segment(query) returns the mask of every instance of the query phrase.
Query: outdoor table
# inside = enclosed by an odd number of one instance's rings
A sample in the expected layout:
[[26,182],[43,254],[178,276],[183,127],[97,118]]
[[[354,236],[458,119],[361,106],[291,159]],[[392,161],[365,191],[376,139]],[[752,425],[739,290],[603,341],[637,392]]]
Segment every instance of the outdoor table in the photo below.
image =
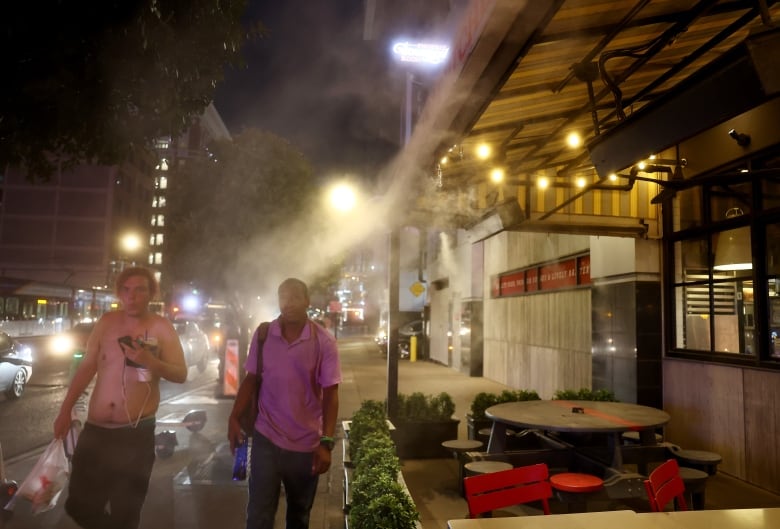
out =
[[711,510],[665,512],[655,513],[642,513],[636,516],[641,519],[650,519],[658,529],[710,529],[721,528],[758,529],[774,529],[780,527],[780,508],[751,508],[747,509],[733,509]]
[[608,511],[570,514],[550,515],[539,515],[449,520],[448,529],[628,529],[649,529],[653,526],[648,522],[644,525],[637,521],[637,515],[634,511],[625,510],[621,511]]
[[546,431],[578,433],[609,433],[609,450],[611,457],[611,467],[617,469],[622,468],[622,456],[620,437],[624,431],[638,431],[642,444],[650,445],[655,443],[655,434],[654,429],[665,424],[670,420],[670,416],[662,410],[636,404],[615,402],[560,400],[537,400],[531,401],[508,402],[490,407],[485,412],[486,416],[494,421],[488,448],[488,453],[501,453],[505,451],[505,433],[507,426],[536,429]]
[[774,529],[780,526],[780,508],[754,508],[752,509],[739,509],[638,513],[629,510],[553,515],[540,515],[448,520],[448,529],[628,529],[707,529],[720,528],[729,529],[733,528],[746,529]]

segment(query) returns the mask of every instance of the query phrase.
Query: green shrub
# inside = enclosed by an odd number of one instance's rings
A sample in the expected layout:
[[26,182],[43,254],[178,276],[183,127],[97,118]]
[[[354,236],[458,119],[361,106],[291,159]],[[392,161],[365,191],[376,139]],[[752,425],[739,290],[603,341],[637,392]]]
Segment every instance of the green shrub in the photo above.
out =
[[[349,516],[349,526],[355,529],[373,529],[379,527],[390,529],[415,529],[420,514],[408,493],[398,482],[398,475],[400,471],[400,461],[395,452],[395,446],[389,434],[389,428],[386,421],[384,404],[376,401],[364,401],[352,417],[349,433],[350,447],[350,456],[355,466],[350,485],[351,494]],[[440,399],[438,407],[446,407],[446,399]],[[420,404],[420,398],[415,396],[415,406]]]
[[353,529],[374,529],[378,528],[389,529],[414,529],[419,518],[419,513],[410,497],[399,483],[395,482],[390,484],[380,493],[372,497],[365,502],[360,502],[351,506],[349,513],[349,527]]
[[389,439],[389,428],[386,417],[385,406],[382,402],[371,400],[366,400],[361,403],[361,407],[352,415],[349,431],[349,457],[353,462],[357,457],[357,453],[364,438],[377,433],[386,435]]
[[618,402],[613,392],[605,389],[595,390],[596,391],[586,388],[582,388],[578,390],[567,389],[569,390],[557,390],[553,396],[553,400],[574,400],[599,401]]
[[477,394],[472,401],[471,406],[471,415],[474,420],[482,420],[486,419],[485,410],[490,407],[501,403],[510,402],[534,400],[541,400],[536,391],[532,390],[509,390],[507,389],[498,394],[483,392]]
[[451,419],[455,411],[455,405],[453,399],[448,393],[444,392],[437,395],[427,395],[420,392],[415,392],[410,395],[398,394],[398,415],[397,420],[400,422],[410,422],[443,421]]

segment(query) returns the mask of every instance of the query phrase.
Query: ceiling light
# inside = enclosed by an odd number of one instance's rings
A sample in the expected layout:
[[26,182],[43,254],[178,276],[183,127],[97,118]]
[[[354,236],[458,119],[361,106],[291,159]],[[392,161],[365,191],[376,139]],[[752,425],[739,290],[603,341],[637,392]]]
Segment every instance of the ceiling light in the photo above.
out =
[[484,160],[490,157],[491,151],[490,146],[484,143],[479,145],[478,145],[476,149],[476,153],[478,158]]
[[495,168],[491,171],[490,176],[491,180],[495,183],[499,183],[503,181],[504,179],[505,174],[503,169],[499,168]]
[[537,186],[541,189],[546,189],[548,188],[550,183],[548,178],[544,176],[541,177],[537,179]]
[[447,156],[443,156],[440,160],[440,164],[443,165],[445,165],[448,161],[449,160]]
[[582,144],[582,138],[578,132],[572,132],[567,135],[566,141],[570,148],[579,148]]
[[576,186],[579,188],[583,188],[585,187],[587,183],[585,178],[583,177],[578,177],[576,180]]
[[616,179],[618,178],[616,173],[610,173],[608,177],[610,181],[614,182],[618,180]]

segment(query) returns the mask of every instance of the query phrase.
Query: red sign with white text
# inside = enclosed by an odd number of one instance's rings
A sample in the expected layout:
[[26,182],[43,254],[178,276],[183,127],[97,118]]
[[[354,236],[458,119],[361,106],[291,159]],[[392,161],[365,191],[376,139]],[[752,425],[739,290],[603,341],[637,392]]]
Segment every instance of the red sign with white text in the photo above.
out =
[[518,272],[500,276],[500,289],[499,291],[501,296],[513,295],[525,292],[525,272]]
[[532,267],[522,270],[499,274],[491,278],[491,294],[493,298],[512,296],[530,292],[547,291],[591,284],[590,269],[590,255],[582,255],[547,264]]
[[575,259],[570,259],[562,262],[546,265],[540,267],[540,290],[551,290],[561,288],[569,287],[577,285],[576,263]]
[[590,266],[590,255],[580,256],[577,260],[578,266],[578,284],[582,285],[591,283]]

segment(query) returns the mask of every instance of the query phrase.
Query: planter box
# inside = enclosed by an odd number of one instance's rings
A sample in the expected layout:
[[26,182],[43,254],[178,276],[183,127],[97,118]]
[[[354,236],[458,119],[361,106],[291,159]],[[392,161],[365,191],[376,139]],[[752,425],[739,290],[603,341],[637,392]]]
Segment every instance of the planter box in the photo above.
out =
[[470,414],[466,414],[467,426],[467,437],[471,440],[481,440],[487,447],[487,444],[489,437],[480,436],[478,432],[482,429],[487,428],[492,428],[492,420],[488,419],[476,419]]
[[399,458],[406,459],[447,458],[452,456],[451,452],[440,446],[442,442],[458,438],[458,430],[459,420],[454,418],[446,421],[436,422],[394,422],[395,430],[391,432],[391,437],[395,442]]

